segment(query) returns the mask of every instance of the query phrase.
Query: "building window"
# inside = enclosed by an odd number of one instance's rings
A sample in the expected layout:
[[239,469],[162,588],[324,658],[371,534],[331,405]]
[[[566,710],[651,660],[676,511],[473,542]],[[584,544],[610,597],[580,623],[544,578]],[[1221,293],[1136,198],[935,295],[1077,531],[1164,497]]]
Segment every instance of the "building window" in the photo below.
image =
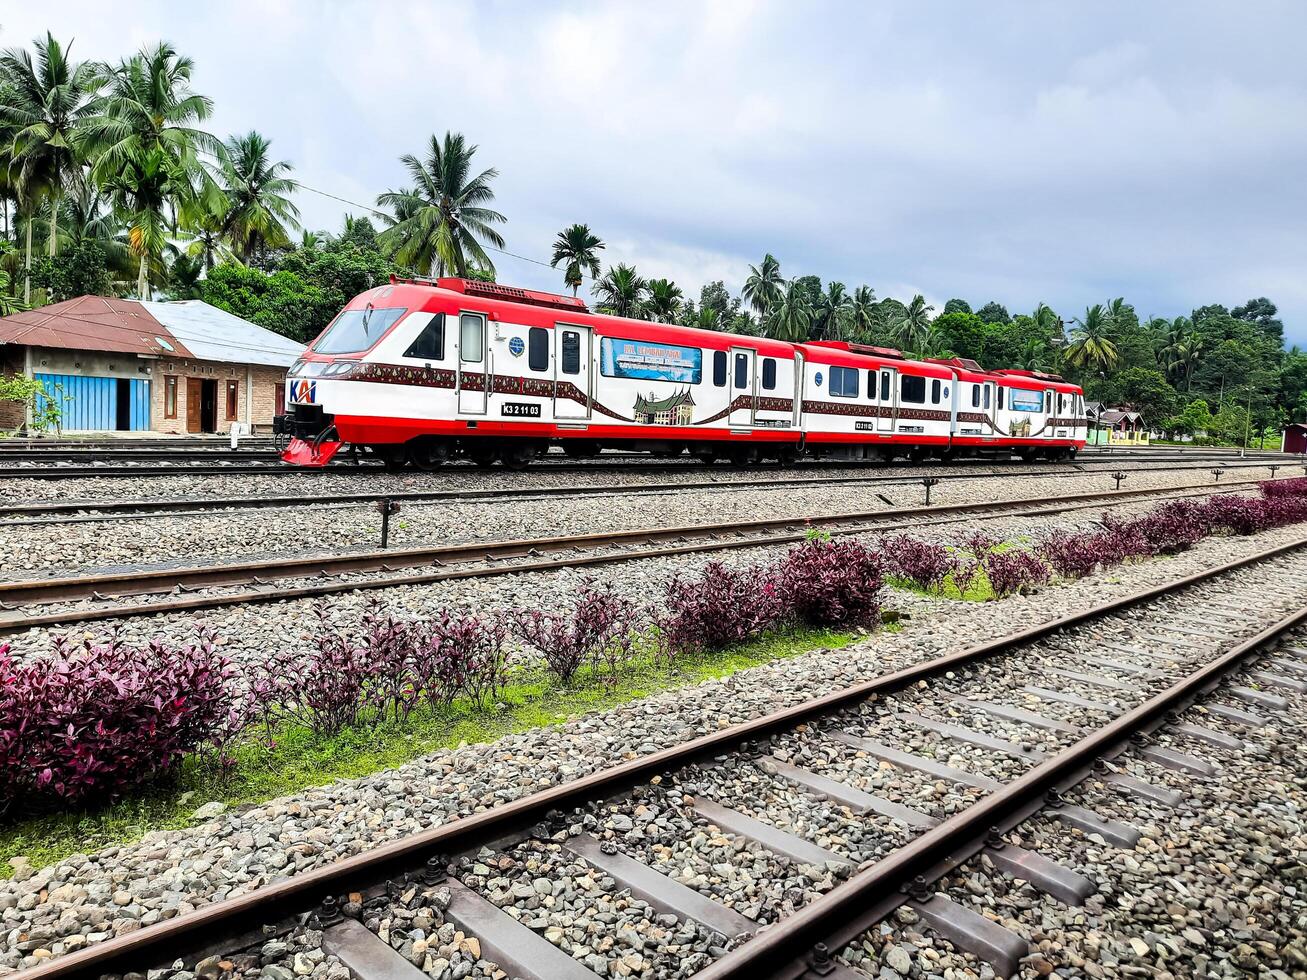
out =
[[856,369],[836,366],[832,366],[830,370],[830,392],[833,397],[857,398],[859,393],[859,373]]
[[725,351],[715,351],[713,355],[713,385],[719,387],[725,387],[727,379],[727,355]]
[[165,397],[164,416],[168,419],[177,419],[178,381],[177,376],[170,375],[165,377]]
[[774,390],[776,386],[777,370],[775,358],[766,358],[763,360],[762,375],[762,387],[766,390]]
[[901,401],[905,403],[922,404],[925,400],[925,378],[917,376],[906,375],[901,377]]
[[531,371],[543,372],[548,370],[549,364],[549,334],[546,328],[529,328],[528,341],[528,365]]
[[932,403],[937,404],[940,402],[941,390],[941,381],[937,379],[932,381],[931,390],[931,399]]
[[226,421],[234,421],[238,419],[239,393],[239,382],[235,380],[228,380],[226,383]]
[[580,335],[577,331],[563,330],[561,344],[561,369],[564,374],[575,375],[581,373],[581,346]]
[[444,360],[444,330],[445,318],[443,312],[433,316],[405,352],[404,356],[417,359],[430,360]]

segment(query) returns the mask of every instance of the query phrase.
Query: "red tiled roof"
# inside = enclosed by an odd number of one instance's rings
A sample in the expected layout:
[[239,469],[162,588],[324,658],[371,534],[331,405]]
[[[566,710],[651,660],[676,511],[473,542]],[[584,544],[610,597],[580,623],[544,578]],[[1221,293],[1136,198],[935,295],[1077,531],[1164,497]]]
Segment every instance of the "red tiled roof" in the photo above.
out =
[[16,313],[0,319],[0,343],[51,348],[170,356],[193,357],[190,351],[137,301],[87,295],[30,311]]

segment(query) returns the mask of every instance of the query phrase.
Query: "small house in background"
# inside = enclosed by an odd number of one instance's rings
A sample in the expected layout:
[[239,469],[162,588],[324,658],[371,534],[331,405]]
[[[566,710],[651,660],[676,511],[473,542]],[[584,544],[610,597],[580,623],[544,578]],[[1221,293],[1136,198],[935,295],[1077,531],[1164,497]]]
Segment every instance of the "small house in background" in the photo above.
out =
[[1283,430],[1281,452],[1293,454],[1300,454],[1307,453],[1307,423],[1292,423]]
[[[303,345],[200,301],[148,302],[85,295],[79,298],[0,318],[0,373],[26,375],[43,383],[46,397],[60,403],[63,431],[148,431],[160,433],[226,433],[234,423],[244,423],[251,432],[270,430],[272,418],[285,404],[285,373],[304,350]],[[25,423],[24,405],[0,401],[0,429],[17,429]]]
[[1097,413],[1096,426],[1091,422],[1091,432],[1095,427],[1100,432],[1106,433],[1106,445],[1148,445],[1149,435],[1141,414],[1132,410],[1103,408]]

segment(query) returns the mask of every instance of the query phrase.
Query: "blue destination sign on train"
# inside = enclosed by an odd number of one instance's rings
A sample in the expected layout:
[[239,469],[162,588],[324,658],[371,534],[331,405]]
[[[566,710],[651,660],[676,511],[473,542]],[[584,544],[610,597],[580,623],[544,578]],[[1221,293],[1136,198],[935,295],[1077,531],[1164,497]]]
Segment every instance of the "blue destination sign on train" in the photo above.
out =
[[1017,411],[1034,413],[1042,411],[1043,397],[1041,392],[1010,388],[1011,396],[1010,403],[1012,411]]
[[698,348],[606,337],[601,340],[601,372],[606,377],[669,381],[692,384],[698,384],[701,377],[702,351]]

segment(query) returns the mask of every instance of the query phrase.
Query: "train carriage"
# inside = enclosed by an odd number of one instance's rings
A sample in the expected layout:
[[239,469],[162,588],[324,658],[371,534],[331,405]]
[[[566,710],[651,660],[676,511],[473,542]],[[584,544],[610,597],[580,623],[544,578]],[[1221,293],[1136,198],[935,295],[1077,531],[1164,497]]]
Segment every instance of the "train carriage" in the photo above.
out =
[[[283,459],[300,465],[323,466],[345,444],[363,448],[394,466],[432,467],[457,454],[483,465],[523,466],[552,443],[579,457],[610,447],[670,454],[690,452],[707,461],[793,460],[801,454],[867,458],[945,456],[961,448],[991,452],[1072,453],[1084,444],[1083,398],[1077,388],[1051,376],[1022,372],[984,372],[971,362],[913,361],[895,351],[837,342],[795,343],[594,314],[577,298],[446,277],[435,281],[394,279],[353,299],[288,372],[287,412],[276,421],[276,431],[292,437]],[[1029,412],[1031,392],[1049,392],[1048,411]]]

